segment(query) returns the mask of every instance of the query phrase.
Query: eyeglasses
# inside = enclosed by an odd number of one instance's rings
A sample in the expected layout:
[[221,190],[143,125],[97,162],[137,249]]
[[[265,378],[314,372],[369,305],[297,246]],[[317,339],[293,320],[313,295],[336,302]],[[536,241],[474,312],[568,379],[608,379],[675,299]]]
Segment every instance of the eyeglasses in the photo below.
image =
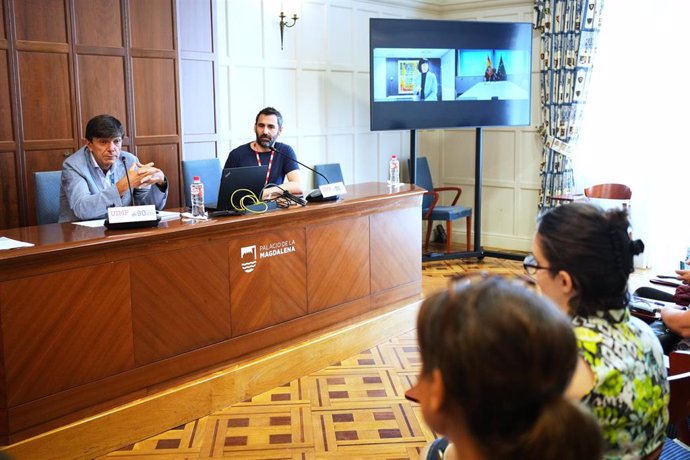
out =
[[538,270],[553,270],[553,268],[539,265],[533,255],[529,253],[525,258],[523,262],[523,266],[525,270],[529,275],[533,276],[537,274]]

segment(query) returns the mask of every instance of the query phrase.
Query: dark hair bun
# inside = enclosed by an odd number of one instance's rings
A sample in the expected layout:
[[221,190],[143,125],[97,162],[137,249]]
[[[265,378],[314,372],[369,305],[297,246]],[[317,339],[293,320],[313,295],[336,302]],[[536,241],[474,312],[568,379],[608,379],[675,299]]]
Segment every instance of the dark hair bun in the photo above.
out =
[[630,250],[633,255],[637,255],[641,254],[644,250],[645,247],[643,242],[639,239],[630,242]]

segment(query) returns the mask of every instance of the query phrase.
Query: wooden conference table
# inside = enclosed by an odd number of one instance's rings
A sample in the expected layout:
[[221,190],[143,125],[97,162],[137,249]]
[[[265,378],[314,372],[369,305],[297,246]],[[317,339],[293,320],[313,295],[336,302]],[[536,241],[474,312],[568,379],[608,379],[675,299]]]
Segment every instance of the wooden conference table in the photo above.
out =
[[264,214],[218,218],[203,222],[163,221],[157,228],[113,231],[70,224],[56,224],[0,230],[0,235],[35,244],[31,247],[0,251],[0,441],[6,445],[166,388],[166,382],[178,382],[243,356],[348,320],[357,315],[421,294],[421,205],[423,189],[407,184],[392,189],[382,182],[351,185],[338,203],[312,203],[302,208],[281,209]]

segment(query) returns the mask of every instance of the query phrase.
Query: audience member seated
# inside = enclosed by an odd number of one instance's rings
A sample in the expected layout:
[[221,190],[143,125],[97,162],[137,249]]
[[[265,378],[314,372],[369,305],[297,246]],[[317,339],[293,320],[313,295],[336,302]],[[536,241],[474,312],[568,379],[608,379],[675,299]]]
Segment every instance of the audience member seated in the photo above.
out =
[[[578,403],[565,398],[564,393],[576,367],[578,356],[575,337],[568,318],[552,303],[521,284],[498,277],[469,276],[452,283],[449,288],[427,298],[421,307],[417,322],[418,341],[422,360],[422,370],[417,383],[406,395],[419,402],[425,420],[433,431],[447,436],[435,441],[424,458],[491,460],[526,459],[591,460],[601,458],[602,449],[601,432],[596,419]],[[448,439],[452,443],[441,456],[439,447],[448,445]]]
[[661,320],[651,324],[667,354],[674,350],[690,350],[690,312],[686,308],[690,302],[690,270],[676,270],[677,277],[683,284],[677,288],[673,294],[669,292],[650,287],[640,287],[633,294],[639,297],[677,304],[678,306],[669,305],[660,307]]
[[657,458],[663,445],[668,418],[669,390],[661,346],[654,333],[646,323],[631,316],[627,307],[630,297],[627,286],[629,274],[633,271],[633,256],[643,252],[644,246],[640,240],[631,241],[628,230],[630,224],[625,209],[604,210],[589,203],[572,203],[557,207],[541,216],[533,244],[533,255],[525,259],[525,269],[534,277],[542,292],[571,317],[580,353],[577,369],[567,393],[570,397],[579,399],[587,405],[598,418],[604,434],[606,459]]

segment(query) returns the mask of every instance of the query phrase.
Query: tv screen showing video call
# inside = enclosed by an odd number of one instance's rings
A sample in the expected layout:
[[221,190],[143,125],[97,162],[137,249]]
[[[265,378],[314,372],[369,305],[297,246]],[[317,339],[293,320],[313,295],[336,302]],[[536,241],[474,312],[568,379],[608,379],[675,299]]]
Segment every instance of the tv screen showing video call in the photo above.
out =
[[531,106],[530,102],[531,76],[532,23],[385,19],[371,18],[370,23],[370,70],[371,130],[394,130],[498,126],[525,126],[530,124]]

